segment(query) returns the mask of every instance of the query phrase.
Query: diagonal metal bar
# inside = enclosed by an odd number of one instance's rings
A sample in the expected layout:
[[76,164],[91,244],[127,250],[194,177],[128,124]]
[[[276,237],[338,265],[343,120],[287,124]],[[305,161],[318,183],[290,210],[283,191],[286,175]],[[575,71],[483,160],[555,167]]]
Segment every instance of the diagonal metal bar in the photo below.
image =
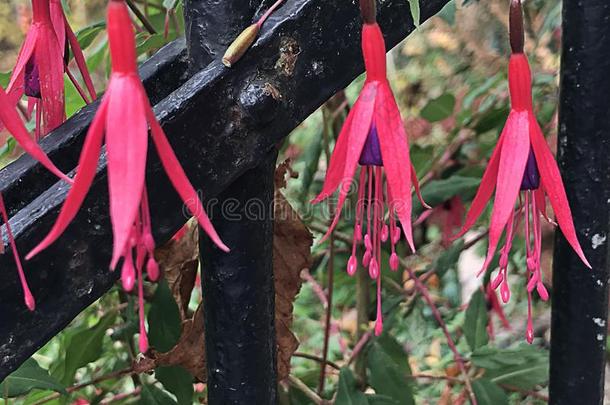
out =
[[[357,7],[350,1],[299,0],[288,2],[269,20],[258,41],[235,68],[227,69],[217,59],[196,74],[174,91],[156,104],[155,111],[193,184],[202,185],[205,197],[217,195],[244,173],[258,165],[274,145],[338,90],[350,83],[363,69],[359,46],[360,21]],[[107,271],[112,243],[109,228],[105,163],[102,158],[97,177],[79,214],[59,242],[26,264],[26,271],[39,305],[34,313],[29,313],[22,303],[21,292],[11,258],[7,255],[0,257],[0,372],[1,380],[63,328],[81,311],[106,292],[115,282],[116,275]],[[66,196],[68,186],[59,182],[41,192],[35,181],[40,174],[38,167],[21,160],[0,172],[0,190],[8,196],[10,205],[18,209],[10,219],[21,252],[28,252],[51,227]],[[158,241],[167,240],[185,220],[182,205],[165,176],[153,148],[147,174],[155,236]],[[55,161],[66,159],[66,165],[76,162],[85,129],[93,114],[94,106],[78,114],[52,135],[44,146]],[[387,0],[380,7],[379,22],[387,36],[386,41],[391,48],[414,29],[407,1]],[[422,21],[436,14],[449,0],[421,0]],[[150,89],[154,100],[159,100],[173,84],[170,71],[157,76],[160,90]],[[22,189],[27,185],[36,188],[34,192]],[[21,173],[15,174],[16,166]]]

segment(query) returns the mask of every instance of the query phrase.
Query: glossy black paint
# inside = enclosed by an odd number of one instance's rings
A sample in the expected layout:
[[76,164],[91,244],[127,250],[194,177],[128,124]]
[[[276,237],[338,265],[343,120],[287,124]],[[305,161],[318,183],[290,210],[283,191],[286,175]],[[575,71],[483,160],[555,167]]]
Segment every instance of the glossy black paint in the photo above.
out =
[[[236,180],[214,200],[209,202],[211,220],[223,240],[232,249],[229,254],[221,251],[200,231],[204,311],[208,401],[210,405],[251,404],[275,404],[277,400],[277,379],[273,266],[273,219],[274,175],[277,151],[271,150],[258,167],[250,170]],[[242,29],[250,25],[254,14],[250,0],[191,1],[185,3],[185,19],[187,23],[187,42],[190,70],[194,72],[206,67],[210,60],[219,58]],[[271,122],[259,120],[275,108],[275,100],[267,95],[264,84],[251,83],[240,93],[238,102],[244,112],[262,125]]]
[[606,361],[606,338],[607,330],[609,262],[608,238],[610,226],[610,86],[610,3],[606,0],[565,0],[563,7],[563,44],[559,144],[559,161],[580,242],[593,269],[589,270],[580,261],[561,234],[557,232],[553,275],[550,392],[550,404],[557,405],[579,404],[600,405],[604,402],[604,373]]
[[206,342],[208,403],[212,405],[263,404],[274,405],[277,401],[277,385],[273,264],[273,221],[274,175],[277,152],[272,150],[264,159],[260,166],[245,173],[218,196],[209,213],[216,228],[224,242],[231,248],[230,254],[222,252],[206,238],[202,238],[202,277]]
[[[363,71],[360,47],[360,20],[358,8],[350,1],[301,0],[287,2],[267,23],[253,47],[233,69],[226,69],[218,58],[184,82],[186,68],[184,52],[177,43],[163,50],[145,68],[151,71],[147,81],[157,116],[192,182],[202,188],[203,195],[208,198],[218,195],[246,172],[259,166],[276,144],[334,93],[348,84]],[[101,159],[98,174],[80,212],[60,240],[50,248],[26,264],[26,272],[38,305],[36,312],[30,314],[25,308],[11,255],[0,255],[0,381],[63,328],[81,311],[106,292],[115,283],[116,275],[107,271],[112,243],[109,224],[105,161]],[[4,193],[11,212],[11,222],[20,251],[25,253],[35,246],[50,229],[66,196],[67,186],[43,172],[31,159],[25,157],[0,171],[0,191]],[[185,220],[181,202],[168,181],[153,148],[151,148],[147,176],[155,238],[160,243],[170,238]],[[76,164],[85,133],[96,106],[92,105],[77,114],[44,141],[44,147],[63,170],[70,170]],[[413,30],[408,2],[401,0],[386,0],[380,6],[378,20],[387,36],[387,44],[390,49]],[[421,0],[422,21],[436,14],[449,0]],[[256,102],[261,86],[273,89],[274,101],[262,98],[260,102],[271,107],[260,108]]]

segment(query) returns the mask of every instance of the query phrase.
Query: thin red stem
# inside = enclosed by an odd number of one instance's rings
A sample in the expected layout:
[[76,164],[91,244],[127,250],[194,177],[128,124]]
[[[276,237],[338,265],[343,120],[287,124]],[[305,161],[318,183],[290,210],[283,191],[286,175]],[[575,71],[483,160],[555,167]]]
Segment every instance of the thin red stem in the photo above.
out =
[[284,0],[277,0],[263,15],[258,21],[257,23],[256,23],[259,28],[262,28],[262,26],[272,13],[277,10]]

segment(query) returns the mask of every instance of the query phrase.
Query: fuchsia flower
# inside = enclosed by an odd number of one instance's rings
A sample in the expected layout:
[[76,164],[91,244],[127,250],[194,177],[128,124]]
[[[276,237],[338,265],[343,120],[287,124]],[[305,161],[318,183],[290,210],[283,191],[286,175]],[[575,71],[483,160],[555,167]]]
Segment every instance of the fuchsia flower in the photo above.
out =
[[67,23],[59,0],[32,0],[33,15],[32,22],[21,49],[7,89],[14,106],[24,94],[28,97],[29,103],[28,113],[36,106],[36,137],[39,139],[60,125],[65,121],[65,99],[63,73],[67,73],[85,100],[89,101],[76,80],[69,70],[66,63],[68,52],[68,45],[74,55],[77,64],[90,93],[92,99],[96,99],[95,92],[85,61],[82,51],[74,34]]
[[15,92],[18,100],[24,93],[31,99],[36,99],[30,105],[37,104],[37,138],[40,138],[40,134],[46,134],[63,123],[65,119],[63,69],[63,54],[54,29],[51,18],[49,0],[32,0],[33,16],[31,25],[17,59],[7,91],[12,97]]
[[[71,184],[72,180],[65,176],[50,160],[36,142],[31,139],[15,108],[13,101],[5,92],[0,86],[0,120],[24,150],[54,174]],[[0,195],[0,213],[5,224],[10,246],[13,252],[14,257],[24,295],[24,299],[27,307],[33,311],[35,308],[35,300],[29,288],[8,219],[7,211],[1,193]],[[4,249],[1,244],[0,249]]]
[[140,351],[145,352],[148,348],[144,319],[142,270],[145,263],[149,279],[155,281],[159,276],[159,269],[153,255],[155,244],[152,236],[147,192],[145,185],[145,174],[148,143],[148,128],[150,124],[152,138],[164,167],[175,188],[192,214],[196,217],[200,225],[219,248],[225,251],[230,251],[222,242],[211,223],[196,192],[186,176],[153,112],[138,74],[136,60],[136,47],[133,28],[127,7],[122,0],[110,0],[107,13],[108,33],[112,65],[112,70],[108,87],[89,130],[82,152],[76,177],[55,225],[48,235],[27,257],[32,257],[53,243],[64,231],[78,211],[95,176],[104,136],[106,141],[110,203],[110,211],[114,241],[113,252],[110,268],[114,270],[120,258],[124,258],[121,277],[124,288],[129,291],[133,289],[137,278],[138,285],[140,320]]
[[[508,281],[508,257],[512,245],[515,229],[519,222],[518,214],[524,216],[527,258],[528,322],[526,336],[529,343],[533,341],[532,307],[532,294],[535,289],[545,302],[550,297],[543,283],[540,263],[542,234],[541,217],[547,218],[546,209],[547,197],[553,209],[559,227],[569,243],[585,265],[590,267],[577,238],[568,201],[558,167],[534,114],[532,99],[532,80],[528,60],[523,51],[523,26],[520,0],[512,0],[511,5],[511,46],[513,51],[509,64],[509,85],[511,100],[511,111],[488,165],[463,227],[456,237],[462,236],[476,223],[495,190],[495,197],[490,226],[488,251],[481,273],[487,270],[496,252],[502,233],[506,229],[506,243],[500,251],[500,271],[491,283],[494,289],[500,287],[501,297],[506,304],[511,296]],[[515,206],[519,198],[519,209],[515,213]]]
[[[411,220],[412,208],[411,192],[413,186],[419,195],[418,180],[410,160],[408,140],[398,107],[386,76],[386,48],[380,27],[374,21],[365,21],[362,34],[362,45],[367,77],[361,93],[347,118],[331,157],[323,189],[312,203],[318,203],[329,197],[340,186],[339,198],[334,219],[324,240],[328,237],[337,224],[358,165],[360,165],[359,185],[352,253],[347,265],[347,274],[354,275],[357,269],[356,247],[362,240],[366,249],[361,263],[367,267],[371,278],[377,280],[377,319],[375,329],[377,336],[381,333],[383,325],[381,309],[381,278],[380,274],[381,256],[381,244],[389,239],[391,248],[389,263],[392,272],[399,269],[399,259],[394,248],[402,236],[397,217],[410,247],[414,251]],[[367,229],[363,238],[362,234],[364,225]],[[387,214],[389,226],[385,223]]]

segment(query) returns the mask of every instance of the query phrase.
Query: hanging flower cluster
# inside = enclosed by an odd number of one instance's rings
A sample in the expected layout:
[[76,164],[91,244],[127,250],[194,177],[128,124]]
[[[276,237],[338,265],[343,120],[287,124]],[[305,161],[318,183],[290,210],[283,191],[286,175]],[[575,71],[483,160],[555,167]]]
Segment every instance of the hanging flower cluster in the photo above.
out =
[[68,68],[68,55],[71,50],[90,95],[91,100],[96,98],[95,90],[82,53],[76,37],[66,20],[60,0],[32,0],[32,22],[18,56],[7,90],[10,96],[11,108],[19,101],[23,95],[28,96],[28,115],[36,108],[36,138],[39,139],[60,125],[65,121],[65,98],[63,74],[66,72],[86,102],[90,101],[73,75]]
[[535,289],[543,301],[548,300],[549,295],[543,283],[541,268],[541,246],[542,238],[541,217],[551,222],[546,212],[547,198],[555,213],[557,224],[569,243],[585,265],[590,267],[577,238],[570,208],[557,164],[534,114],[532,98],[532,79],[528,60],[523,51],[524,39],[522,6],[520,0],[511,0],[510,37],[512,53],[509,63],[509,85],[512,109],[482,179],[481,184],[466,217],[465,223],[456,238],[463,235],[472,228],[482,214],[495,189],[495,196],[489,231],[489,246],[481,274],[487,271],[498,247],[502,233],[506,230],[506,243],[500,250],[500,271],[491,283],[494,290],[499,287],[502,300],[506,303],[510,298],[510,290],[508,282],[508,258],[512,245],[515,231],[522,217],[525,229],[528,303],[528,315],[526,337],[528,342],[533,342],[532,294]]
[[148,348],[144,318],[143,291],[143,269],[145,264],[149,278],[154,282],[159,276],[159,269],[153,255],[155,246],[151,228],[148,198],[145,182],[149,126],[152,139],[168,176],[187,207],[214,243],[225,252],[229,250],[221,241],[205,212],[198,195],[186,176],[153,112],[138,74],[134,31],[127,7],[123,0],[110,0],[107,12],[107,26],[112,65],[112,70],[108,87],[87,135],[73,186],[69,192],[55,225],[47,236],[27,257],[30,258],[45,249],[61,236],[78,211],[94,179],[103,142],[105,138],[110,201],[110,212],[114,241],[110,268],[115,269],[120,259],[123,258],[121,277],[123,286],[128,292],[133,289],[137,280],[138,286],[140,321],[140,351],[145,352]]
[[400,113],[387,78],[386,65],[386,48],[382,32],[376,21],[374,2],[362,1],[364,23],[362,33],[362,46],[366,71],[366,79],[363,89],[348,116],[338,139],[330,161],[322,191],[312,202],[318,203],[328,198],[339,188],[339,198],[334,219],[323,240],[327,238],[337,225],[352,182],[359,165],[358,195],[352,252],[347,265],[348,275],[354,275],[358,268],[357,245],[364,243],[365,252],[361,260],[363,266],[368,269],[369,276],[377,282],[377,315],[375,332],[378,336],[383,330],[383,318],[381,308],[381,245],[389,240],[391,251],[389,265],[392,272],[399,269],[399,259],[395,248],[401,237],[401,228],[411,250],[415,251],[412,233],[412,187],[416,190],[422,204],[426,206],[421,197],[417,177],[410,160],[408,140]]
[[[35,138],[38,140],[65,121],[64,88],[63,73],[66,72],[85,100],[89,100],[68,68],[69,54],[68,50],[71,50],[92,99],[96,97],[92,81],[88,72],[84,57],[75,35],[67,22],[60,0],[32,0],[32,20],[28,27],[26,38],[20,51],[6,91],[0,88],[0,129],[6,129],[15,139],[24,150],[58,176],[68,182],[73,182],[57,169],[28,133],[16,109],[17,104],[24,95],[28,97],[28,107],[25,113],[27,119],[36,109],[36,123]],[[21,261],[18,254],[2,197],[0,195],[0,212],[6,225],[6,229],[9,241],[15,260],[27,307],[32,311],[35,307],[35,301],[29,289]]]

